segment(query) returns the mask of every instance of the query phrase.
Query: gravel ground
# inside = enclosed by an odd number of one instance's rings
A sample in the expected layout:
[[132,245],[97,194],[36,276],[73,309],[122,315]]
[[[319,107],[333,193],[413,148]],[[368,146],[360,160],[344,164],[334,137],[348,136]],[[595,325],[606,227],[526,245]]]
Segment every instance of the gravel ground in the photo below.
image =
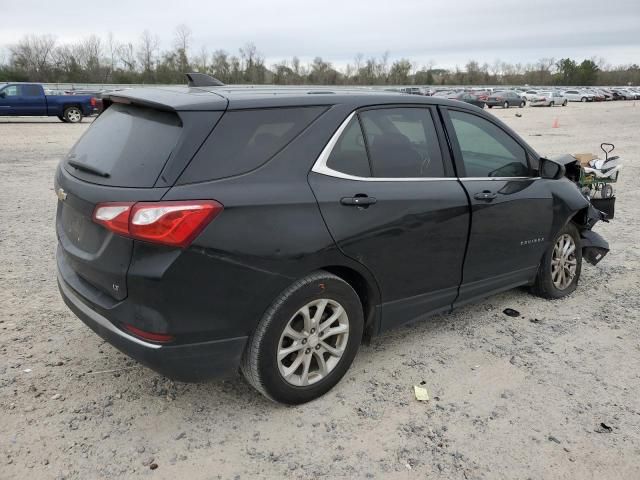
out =
[[[570,104],[567,108],[492,109],[536,148],[546,154],[597,152],[601,140],[615,143],[626,164],[619,184],[616,220],[596,227],[611,243],[612,252],[596,267],[585,265],[578,291],[562,301],[547,301],[533,297],[524,289],[514,290],[420,324],[395,330],[362,347],[350,371],[335,389],[320,399],[300,407],[285,407],[268,402],[239,378],[202,384],[177,384],[136,364],[97,337],[66,308],[57,292],[54,263],[56,199],[52,187],[55,165],[89,124],[67,125],[53,119],[0,119],[0,427],[0,478],[316,478],[322,476],[360,478],[547,479],[640,479],[640,320],[639,188],[640,112],[632,101],[601,104]],[[415,401],[412,386],[424,381],[432,399],[428,402]],[[515,319],[502,313],[507,306],[521,312]],[[556,117],[560,128],[551,128]]]

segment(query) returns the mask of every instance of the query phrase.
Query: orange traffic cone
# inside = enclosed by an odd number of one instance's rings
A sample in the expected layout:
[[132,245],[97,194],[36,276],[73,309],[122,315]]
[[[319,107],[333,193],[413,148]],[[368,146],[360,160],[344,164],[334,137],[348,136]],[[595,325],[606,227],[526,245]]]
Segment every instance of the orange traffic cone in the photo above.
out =
[[555,118],[555,119],[552,125],[552,128],[559,128],[559,123],[558,118]]

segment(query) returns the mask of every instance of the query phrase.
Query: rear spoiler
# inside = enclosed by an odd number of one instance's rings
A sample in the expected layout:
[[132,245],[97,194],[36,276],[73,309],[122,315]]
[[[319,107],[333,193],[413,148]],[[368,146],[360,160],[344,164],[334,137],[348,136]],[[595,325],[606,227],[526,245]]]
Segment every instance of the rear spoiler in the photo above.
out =
[[227,98],[212,89],[198,88],[202,87],[223,85],[218,80],[203,74],[194,74],[198,76],[189,81],[189,86],[166,86],[131,88],[109,92],[103,96],[104,111],[113,103],[136,105],[144,107],[173,112],[188,111],[225,111],[228,104]]

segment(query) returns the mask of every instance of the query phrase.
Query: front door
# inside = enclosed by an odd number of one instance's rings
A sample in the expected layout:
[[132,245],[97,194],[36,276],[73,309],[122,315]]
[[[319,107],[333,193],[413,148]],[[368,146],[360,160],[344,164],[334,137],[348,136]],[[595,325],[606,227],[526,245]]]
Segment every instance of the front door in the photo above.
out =
[[386,329],[436,311],[450,308],[459,287],[469,224],[469,206],[465,191],[453,174],[453,168],[443,140],[443,132],[435,110],[425,107],[402,107],[368,109],[353,114],[346,120],[322,153],[309,176],[309,180],[330,233],[343,253],[361,263],[372,272],[380,287],[382,298],[382,328]]
[[20,93],[15,108],[20,110],[20,115],[33,116],[42,116],[47,115],[46,103],[42,87],[38,85],[21,85],[19,89]]
[[455,304],[464,303],[500,290],[529,282],[535,277],[540,259],[550,239],[545,237],[551,228],[553,214],[551,194],[542,180],[534,176],[535,172],[529,165],[529,154],[524,146],[498,124],[473,113],[449,108],[446,112],[446,125],[451,138],[459,176],[469,196],[471,204],[471,229],[459,297]]
[[0,90],[0,116],[5,115],[14,115],[14,106],[16,99],[18,95],[18,85],[9,85]]

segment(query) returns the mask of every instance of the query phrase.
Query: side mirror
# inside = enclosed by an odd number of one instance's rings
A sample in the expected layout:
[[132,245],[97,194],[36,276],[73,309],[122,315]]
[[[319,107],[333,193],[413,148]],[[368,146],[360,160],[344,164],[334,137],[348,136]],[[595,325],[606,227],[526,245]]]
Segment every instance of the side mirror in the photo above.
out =
[[545,158],[540,158],[539,163],[539,169],[540,177],[546,179],[557,179],[562,178],[565,174],[565,167],[562,165],[552,160]]
[[1,91],[0,94],[0,98],[4,98],[6,97],[6,93],[3,91]]

